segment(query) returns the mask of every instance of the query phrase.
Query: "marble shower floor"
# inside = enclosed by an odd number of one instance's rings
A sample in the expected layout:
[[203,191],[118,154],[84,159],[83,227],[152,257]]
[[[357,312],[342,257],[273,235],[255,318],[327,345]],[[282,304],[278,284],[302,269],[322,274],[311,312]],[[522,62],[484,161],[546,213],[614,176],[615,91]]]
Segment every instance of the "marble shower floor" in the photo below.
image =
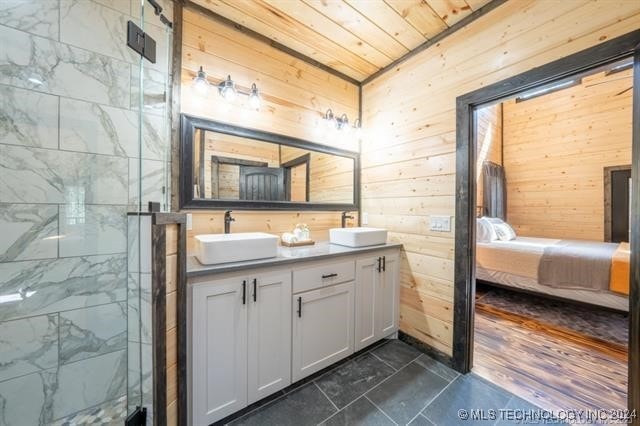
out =
[[401,341],[391,340],[367,351],[270,402],[228,423],[233,426],[244,425],[274,426],[337,425],[464,425],[468,424],[499,425],[518,424],[507,419],[473,421],[460,419],[457,410],[488,409],[509,409],[538,412],[538,408],[474,374],[461,375]]

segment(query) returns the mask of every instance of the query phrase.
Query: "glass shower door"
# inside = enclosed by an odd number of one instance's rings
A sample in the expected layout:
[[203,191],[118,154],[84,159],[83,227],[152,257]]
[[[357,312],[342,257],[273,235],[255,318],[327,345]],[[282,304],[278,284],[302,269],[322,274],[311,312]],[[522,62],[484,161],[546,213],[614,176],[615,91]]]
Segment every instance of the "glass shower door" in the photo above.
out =
[[[143,361],[150,346],[144,346],[144,315],[143,238],[131,238],[142,231],[137,222],[148,201],[163,202],[168,196],[165,173],[168,159],[167,98],[169,35],[167,28],[143,1],[61,0],[4,0],[0,2],[0,218],[0,423],[4,425],[84,424],[103,423],[122,424],[130,406],[149,404]],[[134,21],[158,42],[156,64],[144,63],[126,44],[127,21]],[[164,13],[171,20],[171,1],[163,1]]]

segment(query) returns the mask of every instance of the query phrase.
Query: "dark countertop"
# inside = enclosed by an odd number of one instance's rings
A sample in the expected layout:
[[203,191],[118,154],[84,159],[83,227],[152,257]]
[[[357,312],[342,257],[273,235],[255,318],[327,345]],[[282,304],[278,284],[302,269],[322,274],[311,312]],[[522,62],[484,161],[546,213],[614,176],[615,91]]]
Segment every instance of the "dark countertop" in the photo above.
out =
[[294,247],[293,248],[280,246],[278,248],[278,254],[276,257],[246,261],[204,265],[199,262],[195,256],[187,256],[187,278],[237,271],[259,267],[268,267],[289,264],[304,261],[310,261],[363,253],[384,249],[395,248],[400,248],[403,244],[389,243],[378,245],[355,248],[331,244],[327,241],[321,241],[312,246]]

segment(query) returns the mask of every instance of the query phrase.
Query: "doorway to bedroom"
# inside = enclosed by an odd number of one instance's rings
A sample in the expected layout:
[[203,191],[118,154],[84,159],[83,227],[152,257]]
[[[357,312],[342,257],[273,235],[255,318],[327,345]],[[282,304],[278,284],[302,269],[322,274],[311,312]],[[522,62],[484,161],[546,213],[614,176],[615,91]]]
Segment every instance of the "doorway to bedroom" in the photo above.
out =
[[611,43],[609,52],[586,51],[458,98],[458,171],[456,217],[456,273],[454,339],[454,362],[461,371],[472,371],[543,409],[557,414],[571,410],[620,410],[637,406],[637,361],[637,335],[629,341],[629,328],[637,327],[637,282],[633,281],[638,233],[637,173],[638,165],[638,105],[633,109],[638,91],[632,52],[637,43],[629,42],[626,56],[620,53],[625,42]]

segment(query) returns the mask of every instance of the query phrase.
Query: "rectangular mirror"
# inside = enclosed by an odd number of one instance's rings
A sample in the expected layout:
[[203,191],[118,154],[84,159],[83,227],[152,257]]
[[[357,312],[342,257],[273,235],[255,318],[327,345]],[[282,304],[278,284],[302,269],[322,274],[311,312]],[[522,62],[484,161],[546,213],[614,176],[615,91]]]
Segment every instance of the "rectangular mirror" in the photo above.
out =
[[359,189],[359,154],[281,135],[238,127],[191,116],[183,115],[181,125],[181,208],[289,209],[326,210],[354,210],[358,209]]

